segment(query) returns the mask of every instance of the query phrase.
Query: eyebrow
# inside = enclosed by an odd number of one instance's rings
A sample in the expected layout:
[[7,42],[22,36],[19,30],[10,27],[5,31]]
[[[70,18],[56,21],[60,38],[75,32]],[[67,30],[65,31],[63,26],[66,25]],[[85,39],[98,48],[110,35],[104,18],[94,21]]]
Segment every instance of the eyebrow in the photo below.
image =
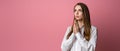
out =
[[81,10],[83,9],[78,9]]
[[[81,10],[83,9],[79,9],[77,10]],[[76,10],[78,9],[73,9]]]

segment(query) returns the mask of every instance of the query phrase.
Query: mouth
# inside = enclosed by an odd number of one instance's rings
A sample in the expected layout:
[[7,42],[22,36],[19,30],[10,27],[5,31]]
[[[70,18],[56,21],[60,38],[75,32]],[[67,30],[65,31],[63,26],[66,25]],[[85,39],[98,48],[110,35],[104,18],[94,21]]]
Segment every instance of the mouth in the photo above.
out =
[[79,18],[79,16],[76,16],[76,18]]

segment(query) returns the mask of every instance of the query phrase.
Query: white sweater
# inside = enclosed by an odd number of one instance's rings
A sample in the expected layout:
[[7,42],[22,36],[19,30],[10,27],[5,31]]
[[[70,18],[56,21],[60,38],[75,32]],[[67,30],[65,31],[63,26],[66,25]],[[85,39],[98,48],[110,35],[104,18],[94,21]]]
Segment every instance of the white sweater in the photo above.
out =
[[97,38],[97,28],[95,26],[91,26],[91,37],[89,41],[88,41],[83,37],[84,27],[84,25],[81,29],[81,35],[79,32],[75,34],[73,32],[71,35],[67,40],[67,36],[71,29],[71,26],[70,26],[68,27],[63,39],[61,46],[61,50],[64,51],[95,51],[96,44]]

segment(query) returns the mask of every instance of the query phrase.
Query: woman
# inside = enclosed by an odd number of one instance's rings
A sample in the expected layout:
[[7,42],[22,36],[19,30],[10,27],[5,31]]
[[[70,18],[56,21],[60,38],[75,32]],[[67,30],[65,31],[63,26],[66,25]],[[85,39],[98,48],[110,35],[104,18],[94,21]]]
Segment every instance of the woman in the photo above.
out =
[[84,3],[77,3],[74,7],[74,16],[73,25],[68,27],[63,39],[61,46],[62,51],[95,51],[96,44],[97,38],[97,28],[95,26],[91,25],[90,18],[90,16],[88,8]]

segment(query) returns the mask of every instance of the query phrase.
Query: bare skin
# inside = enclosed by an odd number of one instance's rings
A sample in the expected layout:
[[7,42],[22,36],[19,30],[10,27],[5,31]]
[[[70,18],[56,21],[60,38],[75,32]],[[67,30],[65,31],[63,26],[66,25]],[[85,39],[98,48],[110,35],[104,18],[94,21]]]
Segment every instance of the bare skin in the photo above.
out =
[[76,7],[75,5],[74,11],[75,9],[74,13],[75,19],[73,23],[73,30],[74,34],[78,33],[79,32],[79,28],[80,28],[84,25],[83,20],[83,14],[81,6],[77,5]]

